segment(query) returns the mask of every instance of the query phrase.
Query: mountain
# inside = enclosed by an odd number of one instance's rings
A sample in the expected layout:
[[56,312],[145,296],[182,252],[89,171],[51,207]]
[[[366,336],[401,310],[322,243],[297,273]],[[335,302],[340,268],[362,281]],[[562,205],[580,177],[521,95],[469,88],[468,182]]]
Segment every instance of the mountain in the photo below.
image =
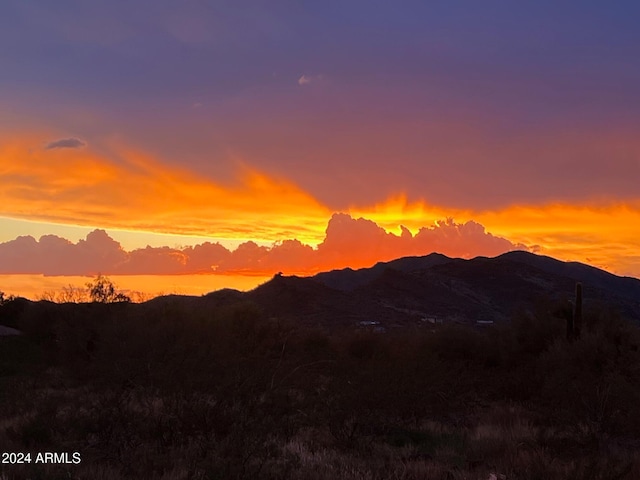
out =
[[514,312],[532,310],[543,300],[567,301],[573,298],[577,281],[583,284],[585,307],[611,306],[623,316],[640,323],[640,279],[617,276],[591,266],[575,262],[565,262],[523,251],[513,251],[494,258],[478,257],[470,260],[454,259],[438,254],[398,259],[369,268],[355,271],[347,269],[318,274],[314,278],[321,283],[351,294],[370,304],[377,303],[380,307],[381,318],[389,309],[403,314],[405,324],[411,316],[472,324],[478,321],[505,321],[512,317]]
[[[169,296],[156,298],[144,304],[131,306],[145,316],[173,308],[188,311],[213,309],[242,302],[254,304],[268,316],[321,327],[367,325],[382,329],[444,323],[457,323],[475,325],[479,322],[507,322],[517,313],[521,315],[545,309],[570,311],[577,281],[582,283],[585,316],[602,308],[612,309],[625,318],[640,325],[640,279],[617,276],[591,266],[575,262],[566,262],[522,251],[514,251],[493,258],[479,257],[468,260],[447,257],[436,253],[421,257],[407,257],[377,264],[372,267],[358,270],[346,269],[321,273],[311,277],[303,277],[279,275],[249,292],[224,289],[201,296]],[[16,326],[16,316],[29,307],[24,302],[10,302],[0,309],[0,324]],[[49,309],[53,306],[40,306]]]
[[433,253],[426,256],[414,256],[401,258],[388,262],[380,262],[372,267],[355,270],[348,268],[319,273],[312,278],[325,285],[339,290],[348,291],[367,284],[379,277],[385,270],[390,269],[403,272],[409,272],[421,270],[437,265],[450,262],[452,259],[444,255],[437,253]]
[[[559,307],[570,309],[577,281],[582,283],[585,313],[595,312],[597,308],[612,308],[625,318],[640,324],[640,279],[617,276],[591,266],[574,262],[566,262],[522,251],[514,251],[493,258],[479,257],[468,260],[447,257],[436,253],[421,257],[407,257],[377,264],[369,268],[354,270],[349,268],[320,273],[312,277],[278,276],[247,293],[234,292],[233,298],[246,300],[256,304],[269,316],[325,327],[365,324],[388,328],[451,322],[474,325],[478,322],[503,322],[513,318],[515,313],[532,312],[537,309]],[[206,295],[209,302],[221,303],[230,294],[220,291]]]
[[552,274],[568,277],[589,285],[621,295],[630,298],[640,298],[640,280],[630,277],[620,277],[595,267],[577,262],[565,262],[546,256],[533,254],[523,251],[512,251],[499,256],[513,261],[530,265]]

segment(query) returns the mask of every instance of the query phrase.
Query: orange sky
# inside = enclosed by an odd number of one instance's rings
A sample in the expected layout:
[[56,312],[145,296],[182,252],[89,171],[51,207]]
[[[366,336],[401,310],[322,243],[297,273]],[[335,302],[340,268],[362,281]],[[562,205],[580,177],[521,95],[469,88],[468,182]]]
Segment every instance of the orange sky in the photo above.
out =
[[[275,178],[238,161],[236,181],[219,182],[167,164],[149,155],[116,142],[101,151],[91,148],[44,149],[47,134],[30,134],[0,139],[0,216],[63,224],[85,225],[141,232],[139,248],[147,244],[142,232],[194,235],[194,244],[198,237],[275,242],[291,239],[316,247],[325,240],[327,225],[333,211],[286,178]],[[415,235],[422,227],[432,227],[450,217],[459,223],[470,221],[478,222],[491,234],[559,259],[580,261],[610,270],[615,273],[640,277],[640,200],[620,201],[591,199],[580,203],[549,202],[525,205],[513,205],[493,210],[456,209],[429,205],[421,200],[408,201],[403,192],[373,205],[352,206],[344,210],[354,218],[362,217],[371,220],[389,232],[400,235],[399,225],[407,227]],[[327,267],[348,266],[359,267],[376,260],[388,260],[396,246],[370,252],[360,258],[345,256],[327,263]],[[23,233],[3,228],[1,241],[7,241]]]
[[[200,295],[224,288],[232,288],[243,291],[249,290],[268,280],[272,277],[237,275],[143,275],[113,275],[108,277],[119,290],[126,292],[133,301],[145,301],[152,297],[171,294],[182,295]],[[83,276],[47,276],[31,274],[15,275],[0,275],[0,282],[6,294],[16,295],[35,300],[45,297],[54,298],[60,293],[71,286],[86,293],[86,284],[93,279]]]
[[485,226],[490,233],[507,238],[515,243],[523,243],[539,253],[566,260],[588,263],[618,274],[640,277],[640,200],[632,201],[593,200],[578,204],[561,203],[557,202],[534,205],[513,205],[506,208],[493,210],[465,210],[432,208],[421,202],[408,203],[401,195],[371,208],[354,208],[352,212],[372,219],[385,228],[392,229],[400,223],[412,229],[444,217],[453,217],[458,221],[474,220]]
[[516,247],[593,265],[640,278],[640,110],[638,2],[565,2],[410,2],[401,9],[391,2],[273,2],[157,2],[114,0],[99,2],[32,0],[25,2],[0,2],[0,41],[5,47],[0,55],[0,274],[85,275],[104,268],[114,274],[223,272],[271,274],[274,270],[301,273],[345,266],[358,267],[403,255],[423,255],[435,250],[450,256],[494,255]]
[[117,145],[113,147],[117,154],[109,158],[87,149],[42,150],[33,147],[44,144],[42,137],[12,138],[0,143],[0,169],[3,187],[0,193],[0,214],[9,217],[53,222],[169,233],[240,239],[275,240],[294,237],[304,242],[319,242],[331,211],[287,180],[271,178],[246,166],[239,166],[236,182],[224,185],[197,176],[187,170],[168,166],[139,151]]

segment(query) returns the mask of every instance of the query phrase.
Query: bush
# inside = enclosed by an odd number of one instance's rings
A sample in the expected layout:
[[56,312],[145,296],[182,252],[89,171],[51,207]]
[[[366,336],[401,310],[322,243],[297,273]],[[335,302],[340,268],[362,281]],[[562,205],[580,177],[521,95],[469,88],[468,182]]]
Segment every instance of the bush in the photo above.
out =
[[6,296],[6,294],[2,291],[0,291],[0,306],[4,305],[9,302],[10,302],[16,299],[17,298],[13,295],[10,295]]
[[114,283],[106,277],[98,275],[95,280],[86,284],[89,291],[90,300],[94,302],[106,303],[129,302],[131,301],[130,297],[122,293],[117,291]]

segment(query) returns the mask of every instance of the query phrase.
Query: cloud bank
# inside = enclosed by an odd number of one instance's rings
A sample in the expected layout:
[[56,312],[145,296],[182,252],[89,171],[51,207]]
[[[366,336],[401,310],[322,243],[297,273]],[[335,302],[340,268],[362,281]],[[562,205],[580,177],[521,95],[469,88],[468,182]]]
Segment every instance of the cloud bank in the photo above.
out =
[[[557,199],[540,204],[513,203],[501,209],[461,208],[427,202],[424,197],[411,200],[403,193],[389,197],[385,190],[363,181],[373,196],[387,199],[377,204],[369,203],[329,205],[301,186],[284,177],[258,171],[241,162],[235,177],[225,179],[204,175],[125,146],[114,140],[102,145],[93,140],[88,148],[57,148],[45,151],[38,147],[50,133],[29,136],[13,135],[0,139],[0,216],[54,224],[95,225],[108,229],[188,235],[244,241],[279,242],[266,253],[260,248],[247,246],[220,265],[220,269],[246,271],[259,266],[260,272],[273,262],[294,269],[330,268],[348,265],[353,261],[371,262],[404,254],[421,254],[435,249],[460,257],[480,252],[457,239],[473,234],[470,230],[485,227],[494,236],[530,246],[539,246],[541,252],[559,259],[586,262],[618,274],[640,277],[640,256],[637,249],[640,232],[640,198],[595,197],[572,203]],[[350,223],[343,218],[331,219],[329,236],[325,230],[328,219],[335,210],[346,211],[355,222],[352,235],[368,234],[376,241],[364,246],[338,233]],[[137,252],[129,264],[118,266],[119,271],[138,271],[133,268],[146,258],[149,268],[159,268],[149,258],[152,252]],[[452,195],[469,194],[466,182],[441,182]],[[342,178],[336,178],[326,187],[334,194]],[[360,216],[375,223],[383,232],[359,221]],[[457,219],[455,229],[442,220],[450,217]],[[433,228],[424,225],[438,225],[438,234],[428,233]],[[509,183],[503,178],[495,178],[495,185]],[[351,252],[349,258],[342,258],[341,248]],[[17,231],[1,239],[6,240],[21,233]],[[250,262],[240,254],[250,254],[254,260]],[[179,271],[188,271],[187,267],[173,267]],[[432,189],[425,188],[425,196],[431,195]],[[312,254],[300,246],[311,246]],[[397,230],[399,225],[407,227],[408,231]],[[164,259],[166,252],[154,253]],[[574,177],[561,176],[563,182]],[[396,232],[389,238],[387,232]]]
[[218,243],[207,242],[182,248],[149,247],[127,251],[104,230],[96,229],[76,243],[54,235],[44,235],[38,240],[31,236],[23,236],[0,244],[0,274],[84,275],[107,274],[191,274],[199,273],[271,275],[277,272],[289,274],[310,274],[324,270],[347,267],[358,268],[408,255],[424,255],[435,251],[450,256],[468,258],[480,255],[493,256],[515,249],[528,249],[525,245],[513,243],[506,239],[492,235],[480,224],[473,221],[458,224],[452,219],[443,220],[430,227],[423,227],[414,235],[404,226],[400,235],[390,233],[371,220],[356,218],[344,213],[335,213],[328,222],[323,243],[314,248],[295,239],[278,242],[269,247],[259,245],[252,241],[243,242],[233,251]]

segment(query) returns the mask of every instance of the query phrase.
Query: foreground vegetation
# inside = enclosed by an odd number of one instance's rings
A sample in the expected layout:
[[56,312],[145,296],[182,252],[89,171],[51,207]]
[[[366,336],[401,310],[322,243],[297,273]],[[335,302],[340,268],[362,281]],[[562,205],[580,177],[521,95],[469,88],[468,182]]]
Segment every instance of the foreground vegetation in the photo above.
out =
[[629,479],[640,478],[640,362],[638,329],[605,311],[585,312],[582,335],[572,343],[566,340],[564,320],[553,315],[554,306],[541,302],[537,312],[519,313],[509,325],[480,330],[452,326],[376,333],[361,329],[322,331],[266,318],[254,306],[244,303],[195,312],[167,299],[140,305],[126,303],[62,305],[41,303],[15,317],[15,324],[25,335],[0,338],[0,445],[3,452],[80,452],[80,464],[0,464],[0,479],[250,479]]

